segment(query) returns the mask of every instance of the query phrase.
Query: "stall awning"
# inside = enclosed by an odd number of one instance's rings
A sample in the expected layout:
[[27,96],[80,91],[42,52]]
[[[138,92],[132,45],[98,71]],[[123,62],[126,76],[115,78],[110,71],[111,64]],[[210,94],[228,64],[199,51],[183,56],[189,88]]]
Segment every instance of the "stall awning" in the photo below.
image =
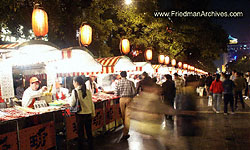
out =
[[11,43],[13,44],[8,44],[0,45],[0,49],[14,49],[18,47],[18,46],[22,44],[23,43]]
[[102,66],[102,72],[103,74],[112,73],[123,71],[129,71],[127,72],[134,71],[136,70],[136,67],[130,59],[129,57],[123,56],[115,56],[117,57],[100,58],[96,59]]
[[160,65],[152,65],[152,66],[156,73],[157,72],[158,72],[160,67],[162,66]]
[[137,72],[141,72],[154,73],[155,72],[151,64],[152,63],[146,62],[134,62],[134,63],[136,66],[136,70]]
[[94,56],[87,48],[83,47],[69,47],[71,48],[62,49],[61,52],[62,60],[60,60],[53,64],[51,65],[54,65],[55,69],[51,69],[55,71],[58,77],[69,77],[85,75],[93,75],[101,73],[102,69],[102,65],[94,59]]

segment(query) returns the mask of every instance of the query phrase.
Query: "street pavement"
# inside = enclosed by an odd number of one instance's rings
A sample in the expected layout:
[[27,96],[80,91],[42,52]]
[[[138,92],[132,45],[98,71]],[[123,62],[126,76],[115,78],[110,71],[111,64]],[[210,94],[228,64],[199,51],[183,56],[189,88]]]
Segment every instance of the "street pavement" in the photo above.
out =
[[121,134],[121,127],[112,132],[106,134],[95,138],[95,149],[98,150],[249,150],[250,148],[250,107],[249,109],[250,100],[246,100],[245,103],[247,104],[245,110],[241,110],[241,105],[237,106],[239,107],[235,114],[230,114],[226,116],[223,113],[223,103],[221,106],[221,111],[218,115],[212,111],[212,108],[207,106],[207,101],[206,97],[197,97],[196,104],[196,110],[188,111],[180,114],[173,117],[173,120],[168,120],[164,119],[163,123],[163,127],[162,134],[158,136],[154,136],[141,133],[130,129],[130,138],[127,140],[120,140]]
[[[111,132],[107,132],[106,134],[95,137],[95,150],[249,150],[250,148],[250,100],[245,100],[246,106],[245,110],[241,110],[241,104],[239,103],[238,109],[235,114],[230,114],[225,116],[223,113],[223,103],[221,106],[221,111],[218,115],[212,111],[212,108],[207,106],[208,102],[206,97],[196,97],[194,101],[195,101],[195,109],[185,111],[174,116],[172,121],[164,118],[161,125],[161,130],[158,135],[152,134],[143,133],[140,131],[144,131],[144,128],[149,128],[150,131],[150,126],[143,126],[143,129],[138,131],[132,127],[130,129],[130,138],[126,140],[121,140],[122,132],[122,126],[118,128]],[[229,112],[231,111],[229,107]]]

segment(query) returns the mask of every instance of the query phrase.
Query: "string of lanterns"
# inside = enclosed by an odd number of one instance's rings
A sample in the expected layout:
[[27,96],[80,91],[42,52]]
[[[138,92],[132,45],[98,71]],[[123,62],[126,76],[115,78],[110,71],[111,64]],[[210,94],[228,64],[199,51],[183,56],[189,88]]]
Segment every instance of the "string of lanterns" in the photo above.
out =
[[[40,9],[39,4],[35,4],[33,9],[32,16],[32,29],[35,35],[38,39],[47,35],[48,31],[48,16],[46,12],[41,8]],[[82,23],[82,25],[80,27],[79,41],[80,47],[82,43],[82,45],[87,47],[87,46],[91,44],[92,40],[92,30],[91,26],[85,23]],[[120,49],[121,53],[126,55],[127,54],[130,52],[130,43],[128,39],[122,39],[120,43]],[[205,72],[201,70],[187,64],[183,64],[182,62],[178,62],[178,68],[182,68],[188,70],[197,72],[201,73],[205,73]],[[169,65],[170,61],[170,60],[169,56],[165,56],[161,54],[161,55],[158,56],[158,62],[161,64]],[[148,48],[144,53],[145,59],[148,61],[152,60],[153,56],[152,48]],[[176,61],[175,59],[172,59],[171,62],[172,67],[176,67],[177,62]],[[140,53],[136,53],[137,55]]]

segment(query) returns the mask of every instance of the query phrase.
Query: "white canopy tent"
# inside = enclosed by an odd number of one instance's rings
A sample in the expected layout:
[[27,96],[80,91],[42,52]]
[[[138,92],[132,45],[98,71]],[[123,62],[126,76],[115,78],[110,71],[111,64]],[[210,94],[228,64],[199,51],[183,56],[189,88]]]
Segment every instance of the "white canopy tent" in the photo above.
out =
[[144,62],[134,62],[134,63],[136,66],[136,71],[141,73],[142,72],[147,72],[149,74],[153,74],[155,71],[151,64],[152,63]]

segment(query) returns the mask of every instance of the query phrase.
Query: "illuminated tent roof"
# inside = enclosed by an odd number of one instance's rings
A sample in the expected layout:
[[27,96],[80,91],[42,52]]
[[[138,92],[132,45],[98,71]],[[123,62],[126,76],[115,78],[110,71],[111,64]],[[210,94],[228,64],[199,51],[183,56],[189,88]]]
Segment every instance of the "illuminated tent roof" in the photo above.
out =
[[136,66],[136,71],[140,72],[144,72],[144,71],[148,73],[154,73],[154,69],[151,64],[152,63],[144,62],[134,62],[134,63]]
[[63,49],[61,52],[62,56],[62,60],[57,61],[53,63],[55,66],[56,70],[55,70],[58,76],[75,76],[93,74],[97,74],[97,73],[102,71],[102,65],[95,60],[93,55],[87,48],[83,47],[71,47],[69,48]]
[[129,57],[125,56],[115,56],[117,57],[100,58],[96,59],[101,65],[102,63],[102,73],[105,74],[110,73],[114,73],[124,71],[135,71],[136,69],[136,68],[135,64],[131,61]]
[[53,61],[60,60],[61,58],[61,52],[58,47],[51,43],[50,42],[37,40],[38,41],[32,41],[21,43],[15,44],[17,45],[10,46],[7,48],[14,48],[17,50],[13,50],[8,53],[9,58],[5,60],[7,61],[13,66],[22,66],[39,64],[43,63],[47,63]]

